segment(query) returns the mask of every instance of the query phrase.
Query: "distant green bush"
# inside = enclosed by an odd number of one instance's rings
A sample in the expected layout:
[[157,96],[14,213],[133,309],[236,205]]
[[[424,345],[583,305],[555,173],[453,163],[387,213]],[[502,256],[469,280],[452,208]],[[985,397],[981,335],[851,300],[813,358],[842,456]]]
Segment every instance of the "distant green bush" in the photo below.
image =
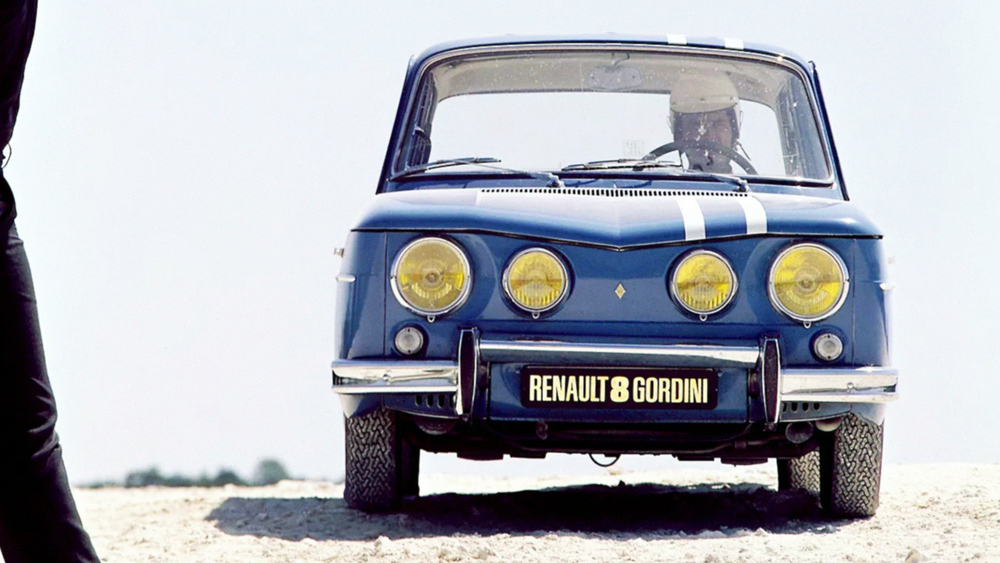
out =
[[154,486],[175,487],[218,487],[226,485],[248,486],[253,485],[271,485],[283,480],[292,478],[281,462],[275,459],[268,458],[260,461],[254,471],[252,479],[248,481],[243,479],[233,470],[226,468],[220,469],[213,478],[206,474],[197,477],[178,475],[164,476],[156,466],[143,470],[134,471],[127,474],[123,483],[104,482],[91,485],[91,487],[116,486],[121,485],[129,488]]
[[271,485],[283,480],[292,479],[281,462],[275,459],[264,459],[259,462],[256,468],[251,482],[256,485]]

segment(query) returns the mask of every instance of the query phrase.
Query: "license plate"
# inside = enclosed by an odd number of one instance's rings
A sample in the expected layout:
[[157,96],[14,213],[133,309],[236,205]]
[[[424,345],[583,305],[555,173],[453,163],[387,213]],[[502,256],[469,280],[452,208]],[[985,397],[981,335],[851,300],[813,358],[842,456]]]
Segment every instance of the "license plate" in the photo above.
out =
[[526,407],[542,408],[557,407],[592,408],[715,409],[718,401],[718,371],[709,369],[653,368],[617,368],[528,366],[521,371],[521,402]]

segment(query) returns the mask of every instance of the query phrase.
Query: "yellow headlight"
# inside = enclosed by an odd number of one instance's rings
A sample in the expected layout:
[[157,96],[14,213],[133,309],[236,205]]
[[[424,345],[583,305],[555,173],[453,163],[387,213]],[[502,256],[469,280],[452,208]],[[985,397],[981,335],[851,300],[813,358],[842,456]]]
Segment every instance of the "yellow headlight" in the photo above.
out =
[[689,311],[701,315],[706,315],[717,312],[730,303],[736,293],[737,281],[731,266],[721,255],[710,251],[700,250],[689,254],[676,266],[671,282],[671,291],[680,304]]
[[769,281],[769,291],[772,302],[776,308],[796,320],[810,322],[826,318],[837,311],[845,299],[848,286],[848,276],[846,267],[840,257],[828,248],[815,244],[806,243],[793,246],[783,251],[776,259],[771,269]]
[[401,304],[419,314],[434,315],[446,313],[462,305],[470,292],[471,286],[471,273],[469,263],[464,253],[456,244],[441,238],[427,237],[411,242],[399,253],[394,264],[391,277],[393,291]]
[[568,288],[568,273],[563,263],[551,251],[535,248],[520,252],[511,262],[504,273],[503,284],[506,293],[515,304],[525,310],[534,313],[546,311],[556,306],[564,297]]

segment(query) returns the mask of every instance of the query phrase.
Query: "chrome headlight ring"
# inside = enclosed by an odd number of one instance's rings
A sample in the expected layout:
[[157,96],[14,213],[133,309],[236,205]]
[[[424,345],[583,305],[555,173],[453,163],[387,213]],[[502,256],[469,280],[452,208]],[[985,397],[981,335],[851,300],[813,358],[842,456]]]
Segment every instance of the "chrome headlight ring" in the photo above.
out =
[[[669,285],[671,295],[681,308],[688,312],[699,316],[700,320],[706,320],[708,316],[720,312],[730,305],[735,298],[739,285],[737,277],[729,260],[719,253],[711,250],[703,249],[697,249],[684,254],[673,268]],[[729,280],[720,280],[729,284],[729,288],[721,298],[714,298],[719,302],[707,307],[697,307],[684,298],[678,278],[682,273],[683,268],[690,260],[709,259],[708,265],[722,266],[721,270]]]
[[[769,298],[774,308],[792,319],[809,326],[814,322],[825,319],[835,314],[841,307],[846,300],[850,285],[849,272],[844,261],[837,252],[821,244],[809,242],[793,244],[782,250],[774,260],[769,272],[767,285]],[[797,311],[783,301],[775,279],[780,269],[786,265],[784,263],[794,252],[811,251],[820,253],[813,255],[822,259],[829,259],[833,268],[840,278],[833,281],[827,280],[804,279],[796,282],[807,289],[810,284],[821,283],[838,283],[839,294],[832,299],[829,305],[823,307],[813,314]],[[796,278],[808,276],[799,276],[797,271]]]
[[[390,283],[394,296],[401,305],[412,312],[426,317],[431,323],[438,316],[450,313],[463,305],[471,294],[472,280],[472,273],[469,259],[460,246],[447,239],[434,236],[425,236],[411,241],[398,252],[393,264],[390,275]],[[447,282],[446,278],[456,278],[456,271],[445,271],[456,267],[460,270],[461,278],[457,287],[445,288],[444,295],[451,294],[437,306],[431,304],[440,299],[430,296],[427,287]],[[419,273],[411,270],[414,265],[406,262],[408,258],[421,259],[411,255],[422,250],[435,251],[439,253],[437,261],[452,259],[451,264],[426,264],[432,260],[424,258],[424,266]],[[425,282],[424,289],[419,286],[421,281]],[[405,267],[411,271],[400,272]]]
[[[522,250],[512,257],[505,268],[502,279],[502,285],[505,295],[515,306],[537,318],[543,313],[556,307],[565,299],[569,292],[569,270],[564,261],[552,251],[539,247],[530,247]],[[514,280],[512,280],[512,273],[522,260],[527,260],[531,255],[535,255],[535,259],[545,262],[540,267],[549,267],[555,272],[561,284],[555,291],[555,297],[543,297],[538,305],[530,304],[524,296],[518,298],[519,289],[514,287]]]

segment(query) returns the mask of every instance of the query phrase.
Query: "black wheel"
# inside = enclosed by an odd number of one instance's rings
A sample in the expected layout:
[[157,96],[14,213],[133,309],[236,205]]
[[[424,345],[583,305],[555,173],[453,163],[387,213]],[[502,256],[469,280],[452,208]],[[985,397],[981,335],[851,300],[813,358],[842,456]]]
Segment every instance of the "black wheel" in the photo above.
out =
[[778,475],[778,489],[782,491],[800,489],[818,495],[820,491],[820,455],[818,449],[797,459],[777,459]]
[[420,449],[405,439],[399,429],[397,412],[380,408],[363,416],[345,418],[346,464],[344,498],[349,507],[370,512],[382,512],[396,509],[404,496],[418,495],[419,457]]
[[715,152],[724,155],[743,169],[748,174],[757,176],[757,172],[748,159],[741,155],[731,148],[715,143],[707,141],[692,141],[678,140],[659,146],[643,157],[643,160],[655,160],[671,152],[695,149]]
[[835,432],[823,435],[820,453],[820,498],[823,507],[830,515],[851,518],[864,518],[873,516],[878,508],[882,459],[883,425],[877,425],[850,414],[842,422]]

